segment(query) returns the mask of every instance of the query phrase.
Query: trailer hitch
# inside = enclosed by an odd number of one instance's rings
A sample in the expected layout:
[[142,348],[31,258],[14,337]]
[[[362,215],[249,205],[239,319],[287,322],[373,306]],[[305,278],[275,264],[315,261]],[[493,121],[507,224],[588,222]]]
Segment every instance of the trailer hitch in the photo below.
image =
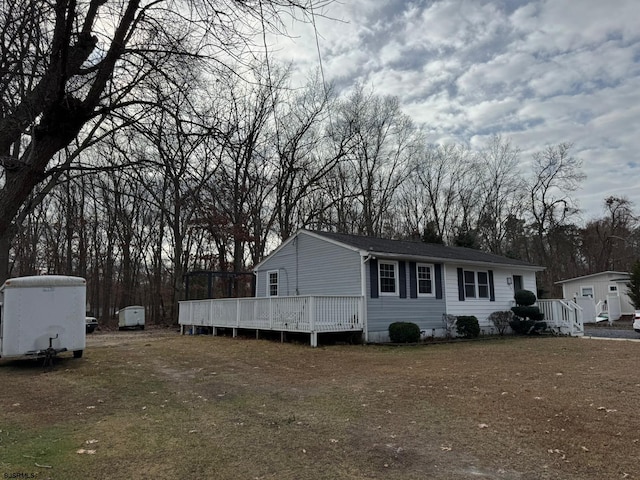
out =
[[53,348],[52,343],[53,340],[58,338],[60,334],[56,333],[55,337],[49,337],[49,346],[44,352],[44,359],[43,368],[51,367],[53,364],[53,359],[56,355],[56,350]]

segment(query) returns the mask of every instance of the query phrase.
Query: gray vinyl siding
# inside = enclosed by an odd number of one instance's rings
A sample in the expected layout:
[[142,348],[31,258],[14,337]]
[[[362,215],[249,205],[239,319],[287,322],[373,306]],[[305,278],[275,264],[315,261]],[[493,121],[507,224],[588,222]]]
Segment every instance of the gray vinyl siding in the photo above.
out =
[[[523,288],[535,293],[537,289],[535,271],[525,271],[514,268],[498,266],[494,267],[450,264],[445,267],[447,307],[448,314],[459,316],[475,316],[478,320],[481,327],[489,333],[493,326],[488,319],[489,315],[496,311],[506,311],[515,305],[513,283],[509,283],[507,279],[520,274],[523,278]],[[459,301],[457,270],[458,266],[466,270],[481,271],[493,270],[495,300],[472,298]]]
[[256,297],[266,297],[267,271],[278,270],[279,296],[314,295],[361,295],[360,270],[361,256],[357,252],[324,240],[318,239],[309,235],[300,234],[263,263],[257,273]]
[[[445,311],[445,298],[439,299],[432,297],[426,297],[410,298],[410,282],[409,278],[410,272],[407,261],[407,267],[404,281],[406,286],[407,298],[401,298],[397,296],[380,296],[376,298],[371,298],[371,278],[369,274],[370,264],[367,265],[366,286],[366,295],[368,334],[368,340],[374,342],[380,342],[389,341],[388,328],[391,323],[399,321],[416,323],[429,337],[435,328],[435,335],[442,335],[442,316]],[[443,287],[443,298],[445,293]],[[398,281],[403,281],[402,277]]]

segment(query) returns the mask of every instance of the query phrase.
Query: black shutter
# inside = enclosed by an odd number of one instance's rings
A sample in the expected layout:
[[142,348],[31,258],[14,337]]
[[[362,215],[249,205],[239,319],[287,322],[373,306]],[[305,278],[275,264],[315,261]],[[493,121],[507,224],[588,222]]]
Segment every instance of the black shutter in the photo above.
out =
[[463,269],[461,268],[457,268],[458,289],[459,291],[459,300],[464,302],[465,298],[464,286]]
[[370,259],[369,263],[370,267],[370,288],[371,298],[379,298],[378,289],[378,263],[377,259]]
[[494,271],[490,270],[488,271],[489,291],[490,297],[490,301],[495,301],[495,297],[494,278],[493,272]]
[[406,277],[406,262],[400,260],[399,265],[399,294],[400,298],[407,298]]
[[417,271],[415,262],[409,262],[409,280],[410,294],[410,298],[418,298],[417,291]]
[[434,264],[435,288],[435,295],[437,299],[443,299],[442,273],[442,264]]

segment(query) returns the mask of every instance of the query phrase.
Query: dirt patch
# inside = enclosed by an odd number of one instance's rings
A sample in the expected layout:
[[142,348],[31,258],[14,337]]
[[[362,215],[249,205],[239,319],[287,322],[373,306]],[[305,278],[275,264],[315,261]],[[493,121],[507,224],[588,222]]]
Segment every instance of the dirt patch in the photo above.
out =
[[[49,373],[34,364],[0,361],[0,384],[12,387],[0,389],[0,473],[39,471],[35,464],[49,464],[48,478],[256,478],[289,479],[361,478],[516,479],[639,479],[636,408],[640,400],[640,384],[629,360],[637,355],[640,344],[566,338],[518,338],[413,347],[335,346],[313,349],[305,345],[205,336],[180,336],[174,331],[99,332],[88,337],[84,359],[60,358]],[[96,451],[92,454],[77,454],[79,449]]]

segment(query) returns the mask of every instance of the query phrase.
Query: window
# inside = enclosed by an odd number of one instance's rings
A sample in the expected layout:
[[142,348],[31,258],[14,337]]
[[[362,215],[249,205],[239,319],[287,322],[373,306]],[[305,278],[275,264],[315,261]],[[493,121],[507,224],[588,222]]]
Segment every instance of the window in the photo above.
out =
[[478,272],[465,270],[463,273],[465,298],[489,298],[490,296],[489,281],[488,272],[482,271]]
[[465,298],[476,298],[475,279],[475,272],[471,271],[464,271],[464,284]]
[[433,265],[429,264],[416,264],[417,290],[418,296],[434,296],[434,269]]
[[589,297],[593,298],[594,296],[594,288],[590,286],[586,287],[580,287],[581,296],[584,297]]
[[267,274],[268,282],[267,289],[267,294],[269,297],[274,296],[278,296],[278,270],[274,271],[268,271]]
[[478,298],[489,298],[489,287],[488,272],[477,272],[478,288]]
[[398,295],[398,285],[397,266],[397,262],[384,262],[380,261],[378,265],[379,271],[379,291],[381,295]]
[[617,285],[609,285],[608,290],[610,294],[618,295],[618,289]]

